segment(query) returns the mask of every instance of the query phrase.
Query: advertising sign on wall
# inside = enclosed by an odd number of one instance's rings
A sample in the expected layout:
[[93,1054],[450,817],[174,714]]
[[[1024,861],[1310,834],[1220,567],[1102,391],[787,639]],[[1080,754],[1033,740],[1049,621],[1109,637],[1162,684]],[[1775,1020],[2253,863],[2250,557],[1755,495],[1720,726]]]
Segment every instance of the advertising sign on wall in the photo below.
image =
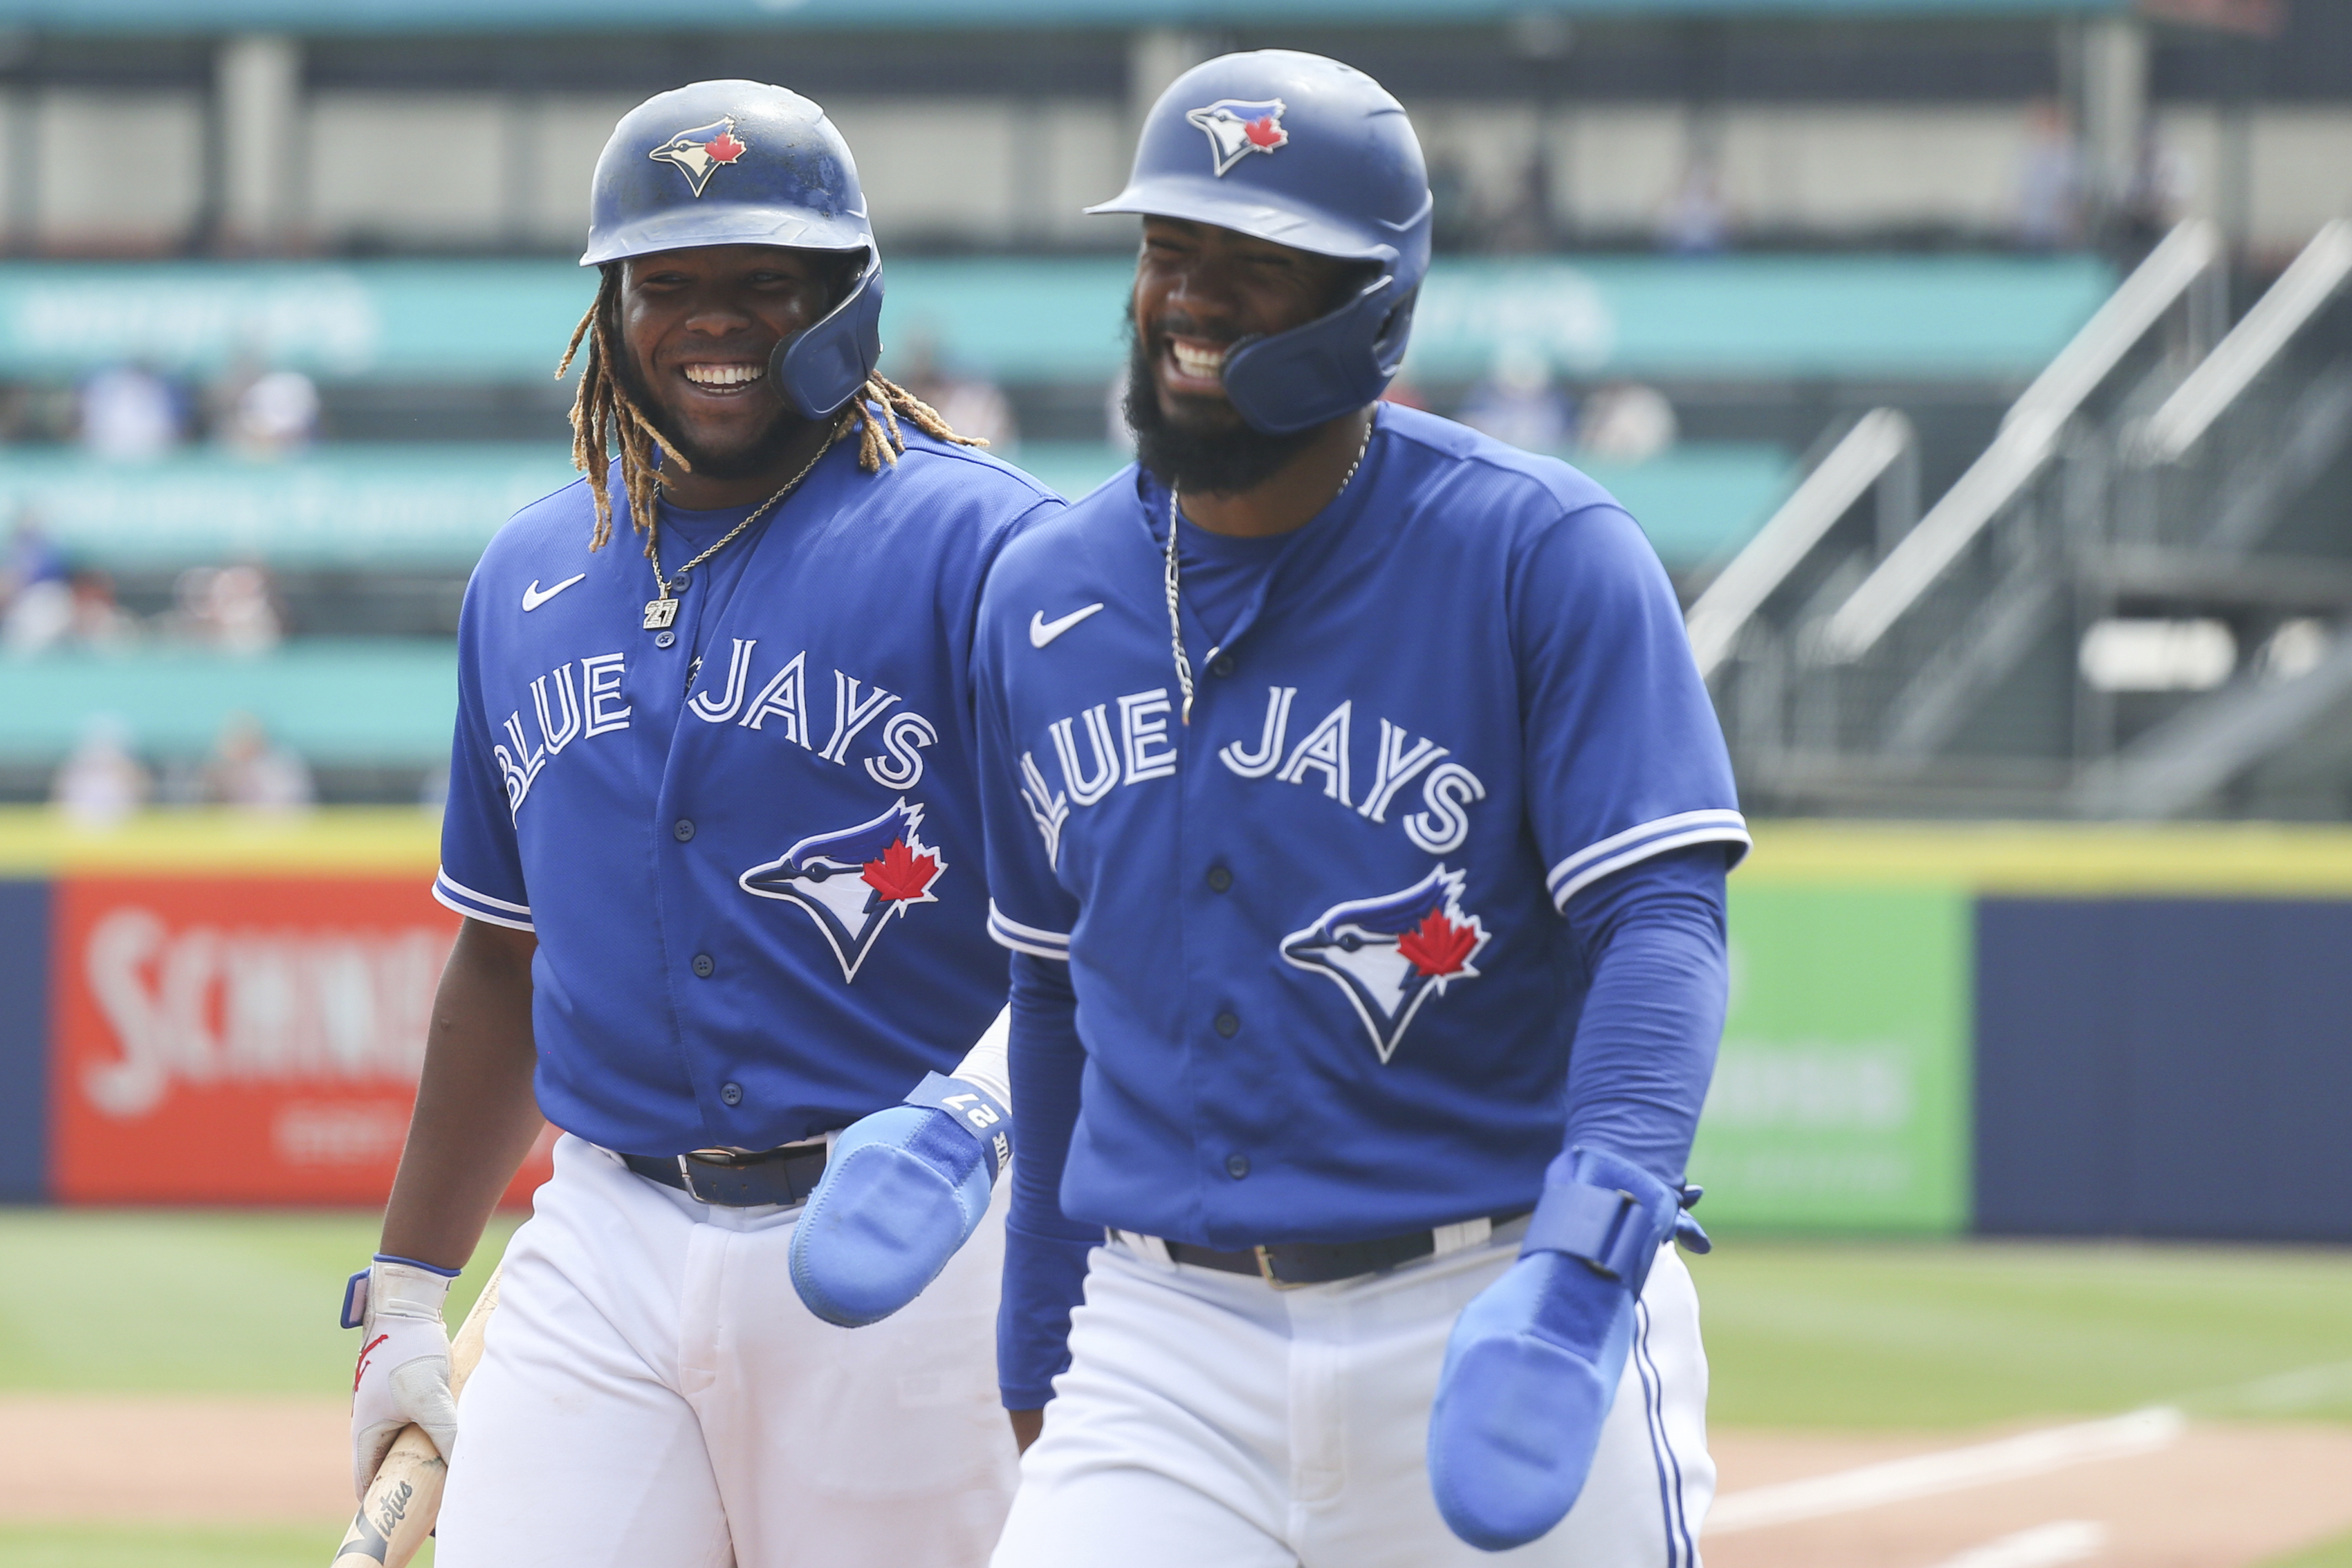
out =
[[1958,890],[1743,885],[1734,879],[1730,902],[1732,1002],[1717,1071],[1690,1163],[1690,1178],[1706,1187],[1702,1220],[1801,1228],[1941,1233],[1963,1230],[1969,1221],[1970,897]]
[[[397,1164],[422,1063],[433,997],[459,922],[430,899],[416,877],[70,878],[56,886],[52,984],[58,1051],[52,1071],[54,1196],[72,1202],[382,1203]],[[546,1176],[544,1141],[508,1197],[524,1195]]]

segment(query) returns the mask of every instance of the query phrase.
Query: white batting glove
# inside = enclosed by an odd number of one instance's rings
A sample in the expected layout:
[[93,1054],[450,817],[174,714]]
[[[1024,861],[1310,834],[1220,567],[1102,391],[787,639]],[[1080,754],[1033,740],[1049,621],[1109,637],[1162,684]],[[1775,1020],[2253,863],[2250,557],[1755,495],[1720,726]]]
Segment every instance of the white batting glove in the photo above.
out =
[[454,1276],[416,1263],[378,1256],[368,1270],[352,1277],[346,1293],[342,1325],[362,1329],[362,1342],[355,1369],[352,1419],[352,1470],[355,1493],[361,1500],[402,1427],[413,1422],[423,1427],[445,1460],[454,1455],[457,1415],[452,1393],[448,1334],[441,1314]]

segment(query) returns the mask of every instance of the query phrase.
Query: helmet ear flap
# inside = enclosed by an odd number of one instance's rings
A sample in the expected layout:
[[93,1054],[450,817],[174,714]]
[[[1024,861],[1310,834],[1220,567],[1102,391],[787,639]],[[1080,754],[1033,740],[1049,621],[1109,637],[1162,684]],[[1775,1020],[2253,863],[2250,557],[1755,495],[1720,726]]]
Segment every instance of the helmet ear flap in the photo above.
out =
[[1362,408],[1381,396],[1401,362],[1411,319],[1411,298],[1397,302],[1394,275],[1383,275],[1343,306],[1298,328],[1246,341],[1228,351],[1223,372],[1224,392],[1246,423],[1265,434],[1281,434],[1306,429]]
[[1384,379],[1392,378],[1401,369],[1411,331],[1419,289],[1417,285],[1393,306],[1373,339],[1372,353]]
[[770,373],[785,399],[806,419],[828,418],[859,392],[879,361],[881,348],[878,329],[883,290],[878,254],[869,249],[864,265],[844,298],[821,319],[777,345],[771,354]]

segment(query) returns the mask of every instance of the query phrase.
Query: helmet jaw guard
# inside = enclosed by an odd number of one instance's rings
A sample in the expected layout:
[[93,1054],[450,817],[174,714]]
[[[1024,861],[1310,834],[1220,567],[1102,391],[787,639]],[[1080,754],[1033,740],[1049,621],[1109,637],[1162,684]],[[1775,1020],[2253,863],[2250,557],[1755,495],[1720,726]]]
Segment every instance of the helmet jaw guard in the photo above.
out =
[[880,359],[881,265],[856,167],[845,141],[816,103],[780,87],[743,79],[695,83],[649,99],[621,119],[599,158],[592,187],[591,225],[582,266],[603,266],[667,250],[747,244],[864,256],[856,283],[819,321],[779,344],[769,362],[781,393],[804,418],[825,418],[856,395]]
[[857,394],[871,375],[880,358],[879,320],[883,297],[883,279],[877,253],[868,250],[866,263],[845,297],[818,321],[778,343],[771,352],[769,373],[788,400],[803,417],[814,420],[830,417]]
[[1213,58],[1178,78],[1148,115],[1128,186],[1113,200],[1086,209],[1091,213],[1134,213],[1209,224],[1336,259],[1379,264],[1382,273],[1345,304],[1296,329],[1240,342],[1228,351],[1223,377],[1225,393],[1245,423],[1265,434],[1291,434],[1343,415],[1378,400],[1402,364],[1415,298],[1429,265],[1433,205],[1421,149],[1401,104],[1366,74],[1329,58],[1297,51],[1264,50]]
[[1317,425],[1362,408],[1380,398],[1402,364],[1415,300],[1414,293],[1399,289],[1392,273],[1370,283],[1351,302],[1303,326],[1275,335],[1245,340],[1228,352],[1222,375],[1226,396],[1247,424],[1267,434],[1286,434]]

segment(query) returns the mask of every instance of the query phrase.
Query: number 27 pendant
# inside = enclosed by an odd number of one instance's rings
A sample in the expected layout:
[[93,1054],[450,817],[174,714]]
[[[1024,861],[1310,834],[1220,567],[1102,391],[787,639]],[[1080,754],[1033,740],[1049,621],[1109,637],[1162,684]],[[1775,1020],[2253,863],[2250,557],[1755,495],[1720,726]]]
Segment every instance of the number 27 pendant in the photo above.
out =
[[665,596],[646,602],[644,612],[643,629],[650,631],[667,629],[673,625],[680,602],[677,598]]

